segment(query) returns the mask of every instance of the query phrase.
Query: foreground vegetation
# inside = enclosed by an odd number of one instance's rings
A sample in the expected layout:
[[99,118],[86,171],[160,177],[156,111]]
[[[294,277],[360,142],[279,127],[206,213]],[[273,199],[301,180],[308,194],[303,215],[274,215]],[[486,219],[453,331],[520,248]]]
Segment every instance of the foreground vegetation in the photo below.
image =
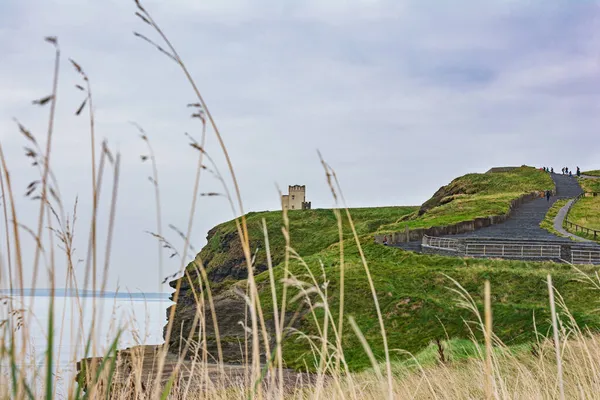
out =
[[407,228],[426,228],[434,226],[444,226],[477,218],[505,214],[509,211],[510,203],[525,194],[554,189],[554,183],[550,175],[532,167],[524,166],[507,172],[503,172],[479,174],[470,174],[457,178],[447,185],[439,189],[432,198],[423,204],[419,211],[406,220],[392,222],[383,226],[379,229],[380,233],[399,231]]
[[[470,341],[444,340],[432,344],[409,361],[393,364],[390,395],[384,365],[378,365],[364,372],[346,375],[335,375],[324,377],[312,376],[308,385],[309,377],[304,377],[303,384],[284,386],[281,391],[274,387],[264,389],[262,395],[264,399],[273,400],[282,398],[300,400],[311,398],[377,400],[387,398],[401,399],[405,398],[445,400],[466,399],[528,399],[591,398],[600,391],[600,379],[597,372],[600,368],[600,337],[568,329],[558,336],[558,340],[541,339],[528,346],[506,346],[492,336],[493,346],[489,353],[483,345]],[[253,396],[251,378],[242,376],[238,381],[207,385],[202,379],[202,369],[198,369],[198,374],[193,382],[182,381],[174,385],[167,399],[198,398],[217,400],[248,398]],[[130,399],[135,391],[134,383],[129,383],[113,391],[115,399]],[[567,340],[563,334],[571,334]],[[149,398],[142,395],[134,398]]]
[[[587,335],[575,332],[572,339],[561,343],[560,360],[560,369],[557,368],[556,347],[552,340],[543,340],[527,347],[513,348],[495,345],[488,361],[484,347],[471,345],[473,357],[460,361],[461,351],[469,346],[458,345],[458,349],[454,349],[452,344],[442,343],[442,348],[449,349],[445,355],[453,361],[442,361],[438,346],[432,345],[427,354],[430,365],[422,368],[402,366],[395,370],[397,374],[393,385],[396,398],[431,399],[481,399],[485,398],[508,399],[558,399],[564,393],[565,398],[593,398],[600,388],[600,380],[595,372],[600,366],[600,337]],[[330,386],[326,393],[327,398],[341,399],[352,397],[360,387],[359,398],[375,400],[384,396],[382,381],[374,372],[355,375],[343,385],[342,393]],[[419,354],[416,360],[423,360],[423,355]]]
[[[496,317],[495,332],[501,340],[512,345],[535,341],[534,318],[539,332],[546,332],[549,328],[549,313],[544,279],[550,272],[558,290],[562,293],[578,324],[592,328],[599,328],[600,320],[594,312],[598,294],[576,280],[578,274],[568,266],[554,263],[533,263],[499,260],[472,260],[449,257],[418,255],[371,243],[367,237],[361,244],[370,269],[383,315],[390,347],[416,353],[427,347],[431,341],[452,338],[471,338],[471,328],[464,321],[473,320],[469,312],[456,305],[461,300],[450,290],[454,285],[450,277],[460,283],[473,297],[479,308],[482,308],[482,285],[487,279],[493,286],[493,312]],[[357,246],[347,242],[345,246],[345,312],[354,318],[378,361],[385,358],[373,299],[366,295],[369,289]],[[317,287],[310,276],[314,276],[319,284],[327,282],[327,295],[312,302],[327,302],[333,322],[338,319],[340,280],[340,259],[339,248],[331,248],[290,265],[289,273],[299,281],[307,282],[306,287]],[[360,370],[369,366],[370,362],[354,332],[347,328],[342,339],[345,359],[351,370]],[[288,366],[299,368],[310,365],[314,355],[307,349],[306,340],[292,335],[284,344],[284,357]],[[317,322],[309,317],[303,319],[300,331],[310,335],[318,335],[324,324],[325,311],[318,308],[315,312]],[[271,308],[270,293],[266,291],[260,298],[267,313]],[[268,281],[268,274],[264,273],[256,277],[259,286]],[[282,278],[284,268],[275,268],[275,281]],[[398,353],[393,359],[401,359],[406,356]],[[478,332],[475,338],[482,339]]]

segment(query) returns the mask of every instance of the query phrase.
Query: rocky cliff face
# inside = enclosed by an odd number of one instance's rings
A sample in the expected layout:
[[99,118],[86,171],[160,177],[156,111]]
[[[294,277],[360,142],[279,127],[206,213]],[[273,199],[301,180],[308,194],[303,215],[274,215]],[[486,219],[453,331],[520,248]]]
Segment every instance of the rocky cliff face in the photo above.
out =
[[[210,281],[215,283],[222,282],[226,279],[241,280],[247,279],[248,273],[246,262],[238,232],[222,232],[222,226],[220,225],[208,231],[207,241],[210,243],[198,254],[197,261],[202,260],[206,269]],[[267,267],[266,263],[256,263],[255,268],[256,274],[265,271]],[[251,248],[254,248],[261,243],[251,243]]]
[[[217,322],[224,362],[239,363],[244,360],[244,352],[246,331],[241,323],[250,327],[251,323],[246,313],[246,304],[241,293],[245,292],[245,285],[236,283],[247,280],[248,270],[240,239],[237,230],[231,230],[231,224],[226,223],[215,227],[209,231],[207,238],[208,243],[196,257],[195,263],[202,263],[206,271],[212,293],[215,313],[218,317]],[[187,268],[188,275],[168,283],[171,287],[176,288],[179,281],[180,289],[169,345],[170,351],[177,352],[184,347],[189,337],[195,343],[202,337],[199,330],[206,329],[206,346],[211,358],[217,359],[217,350],[216,333],[206,291],[204,298],[204,307],[202,307],[201,292],[204,288],[197,268],[192,261]],[[267,267],[266,262],[256,261],[255,274],[265,271]],[[191,332],[197,313],[201,322],[197,323],[193,333]],[[278,254],[274,254],[274,261],[278,262],[280,258]],[[251,248],[258,246],[258,242],[251,242]],[[167,311],[167,319],[170,315],[171,307]],[[267,321],[267,325],[271,326],[273,321]],[[164,332],[166,336],[166,325]]]

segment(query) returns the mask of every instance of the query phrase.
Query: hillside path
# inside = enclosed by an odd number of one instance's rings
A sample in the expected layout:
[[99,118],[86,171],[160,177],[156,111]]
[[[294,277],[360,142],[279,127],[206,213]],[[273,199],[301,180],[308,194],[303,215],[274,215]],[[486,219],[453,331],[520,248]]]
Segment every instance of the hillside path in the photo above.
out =
[[597,243],[592,240],[586,239],[573,234],[565,230],[563,226],[564,225],[564,221],[567,215],[569,208],[573,203],[576,199],[571,199],[567,204],[560,209],[554,220],[553,225],[554,229],[562,235],[573,239],[580,242]]
[[556,187],[556,194],[547,201],[546,198],[538,198],[522,205],[515,209],[512,215],[503,223],[489,226],[470,232],[454,235],[451,237],[462,238],[486,238],[509,239],[548,240],[571,240],[564,237],[559,237],[541,228],[540,224],[555,201],[568,198],[574,198],[583,192],[576,178],[560,174],[553,174],[551,175]]

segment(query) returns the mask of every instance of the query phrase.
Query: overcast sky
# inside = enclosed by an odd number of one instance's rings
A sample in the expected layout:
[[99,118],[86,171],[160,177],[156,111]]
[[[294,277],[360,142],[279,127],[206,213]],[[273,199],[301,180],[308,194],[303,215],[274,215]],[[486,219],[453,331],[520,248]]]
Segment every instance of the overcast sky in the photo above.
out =
[[[599,3],[592,1],[307,0],[155,0],[143,2],[176,46],[198,84],[220,128],[238,176],[246,211],[275,210],[279,207],[276,185],[304,184],[313,207],[330,207],[333,203],[316,150],[336,169],[350,207],[420,204],[442,185],[467,172],[483,172],[494,166],[527,164],[538,166],[600,168],[599,129],[600,72]],[[115,239],[112,252],[109,288],[157,291],[159,279],[155,240],[144,231],[156,231],[150,165],[139,160],[146,148],[129,120],[144,126],[156,150],[165,234],[181,248],[182,242],[166,225],[171,223],[184,231],[188,219],[197,153],[188,144],[184,131],[199,139],[200,125],[185,104],[196,100],[181,72],[173,62],[131,33],[136,30],[156,39],[149,27],[135,17],[133,0],[0,0],[0,138],[8,160],[20,220],[34,229],[37,206],[22,195],[37,174],[23,155],[24,140],[12,119],[16,117],[43,142],[49,109],[31,105],[31,101],[50,93],[54,50],[42,37],[57,35],[62,52],[58,107],[52,161],[66,208],[70,210],[79,195],[77,258],[85,258],[90,212],[90,139],[86,116],[73,116],[84,95],[73,86],[81,81],[67,61],[71,57],[81,64],[91,79],[97,122],[97,136],[123,155]],[[218,197],[201,197],[192,235],[194,247],[202,248],[209,228],[233,217],[227,202]],[[100,235],[106,234],[109,179],[103,190]],[[226,168],[214,135],[210,133],[207,148],[225,172]],[[201,192],[222,192],[218,182],[205,174]],[[24,231],[25,265],[30,265],[34,247]],[[166,261],[164,275],[177,271],[181,262],[176,257]],[[59,265],[57,286],[63,286],[65,267]],[[39,287],[49,286],[45,271],[36,282]],[[77,267],[78,280],[83,280],[83,263]]]

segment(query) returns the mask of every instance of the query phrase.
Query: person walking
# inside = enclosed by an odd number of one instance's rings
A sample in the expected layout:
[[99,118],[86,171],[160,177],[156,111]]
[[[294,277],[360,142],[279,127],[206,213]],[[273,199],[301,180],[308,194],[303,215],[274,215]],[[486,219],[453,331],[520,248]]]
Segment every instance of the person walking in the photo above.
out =
[[551,196],[551,192],[550,190],[546,190],[545,196],[546,195],[547,202],[549,202]]
[[554,170],[552,166],[551,168],[551,172],[550,170],[551,174],[554,174]]
[[576,173],[579,178],[581,176],[581,172],[579,167],[577,165],[576,169]]

